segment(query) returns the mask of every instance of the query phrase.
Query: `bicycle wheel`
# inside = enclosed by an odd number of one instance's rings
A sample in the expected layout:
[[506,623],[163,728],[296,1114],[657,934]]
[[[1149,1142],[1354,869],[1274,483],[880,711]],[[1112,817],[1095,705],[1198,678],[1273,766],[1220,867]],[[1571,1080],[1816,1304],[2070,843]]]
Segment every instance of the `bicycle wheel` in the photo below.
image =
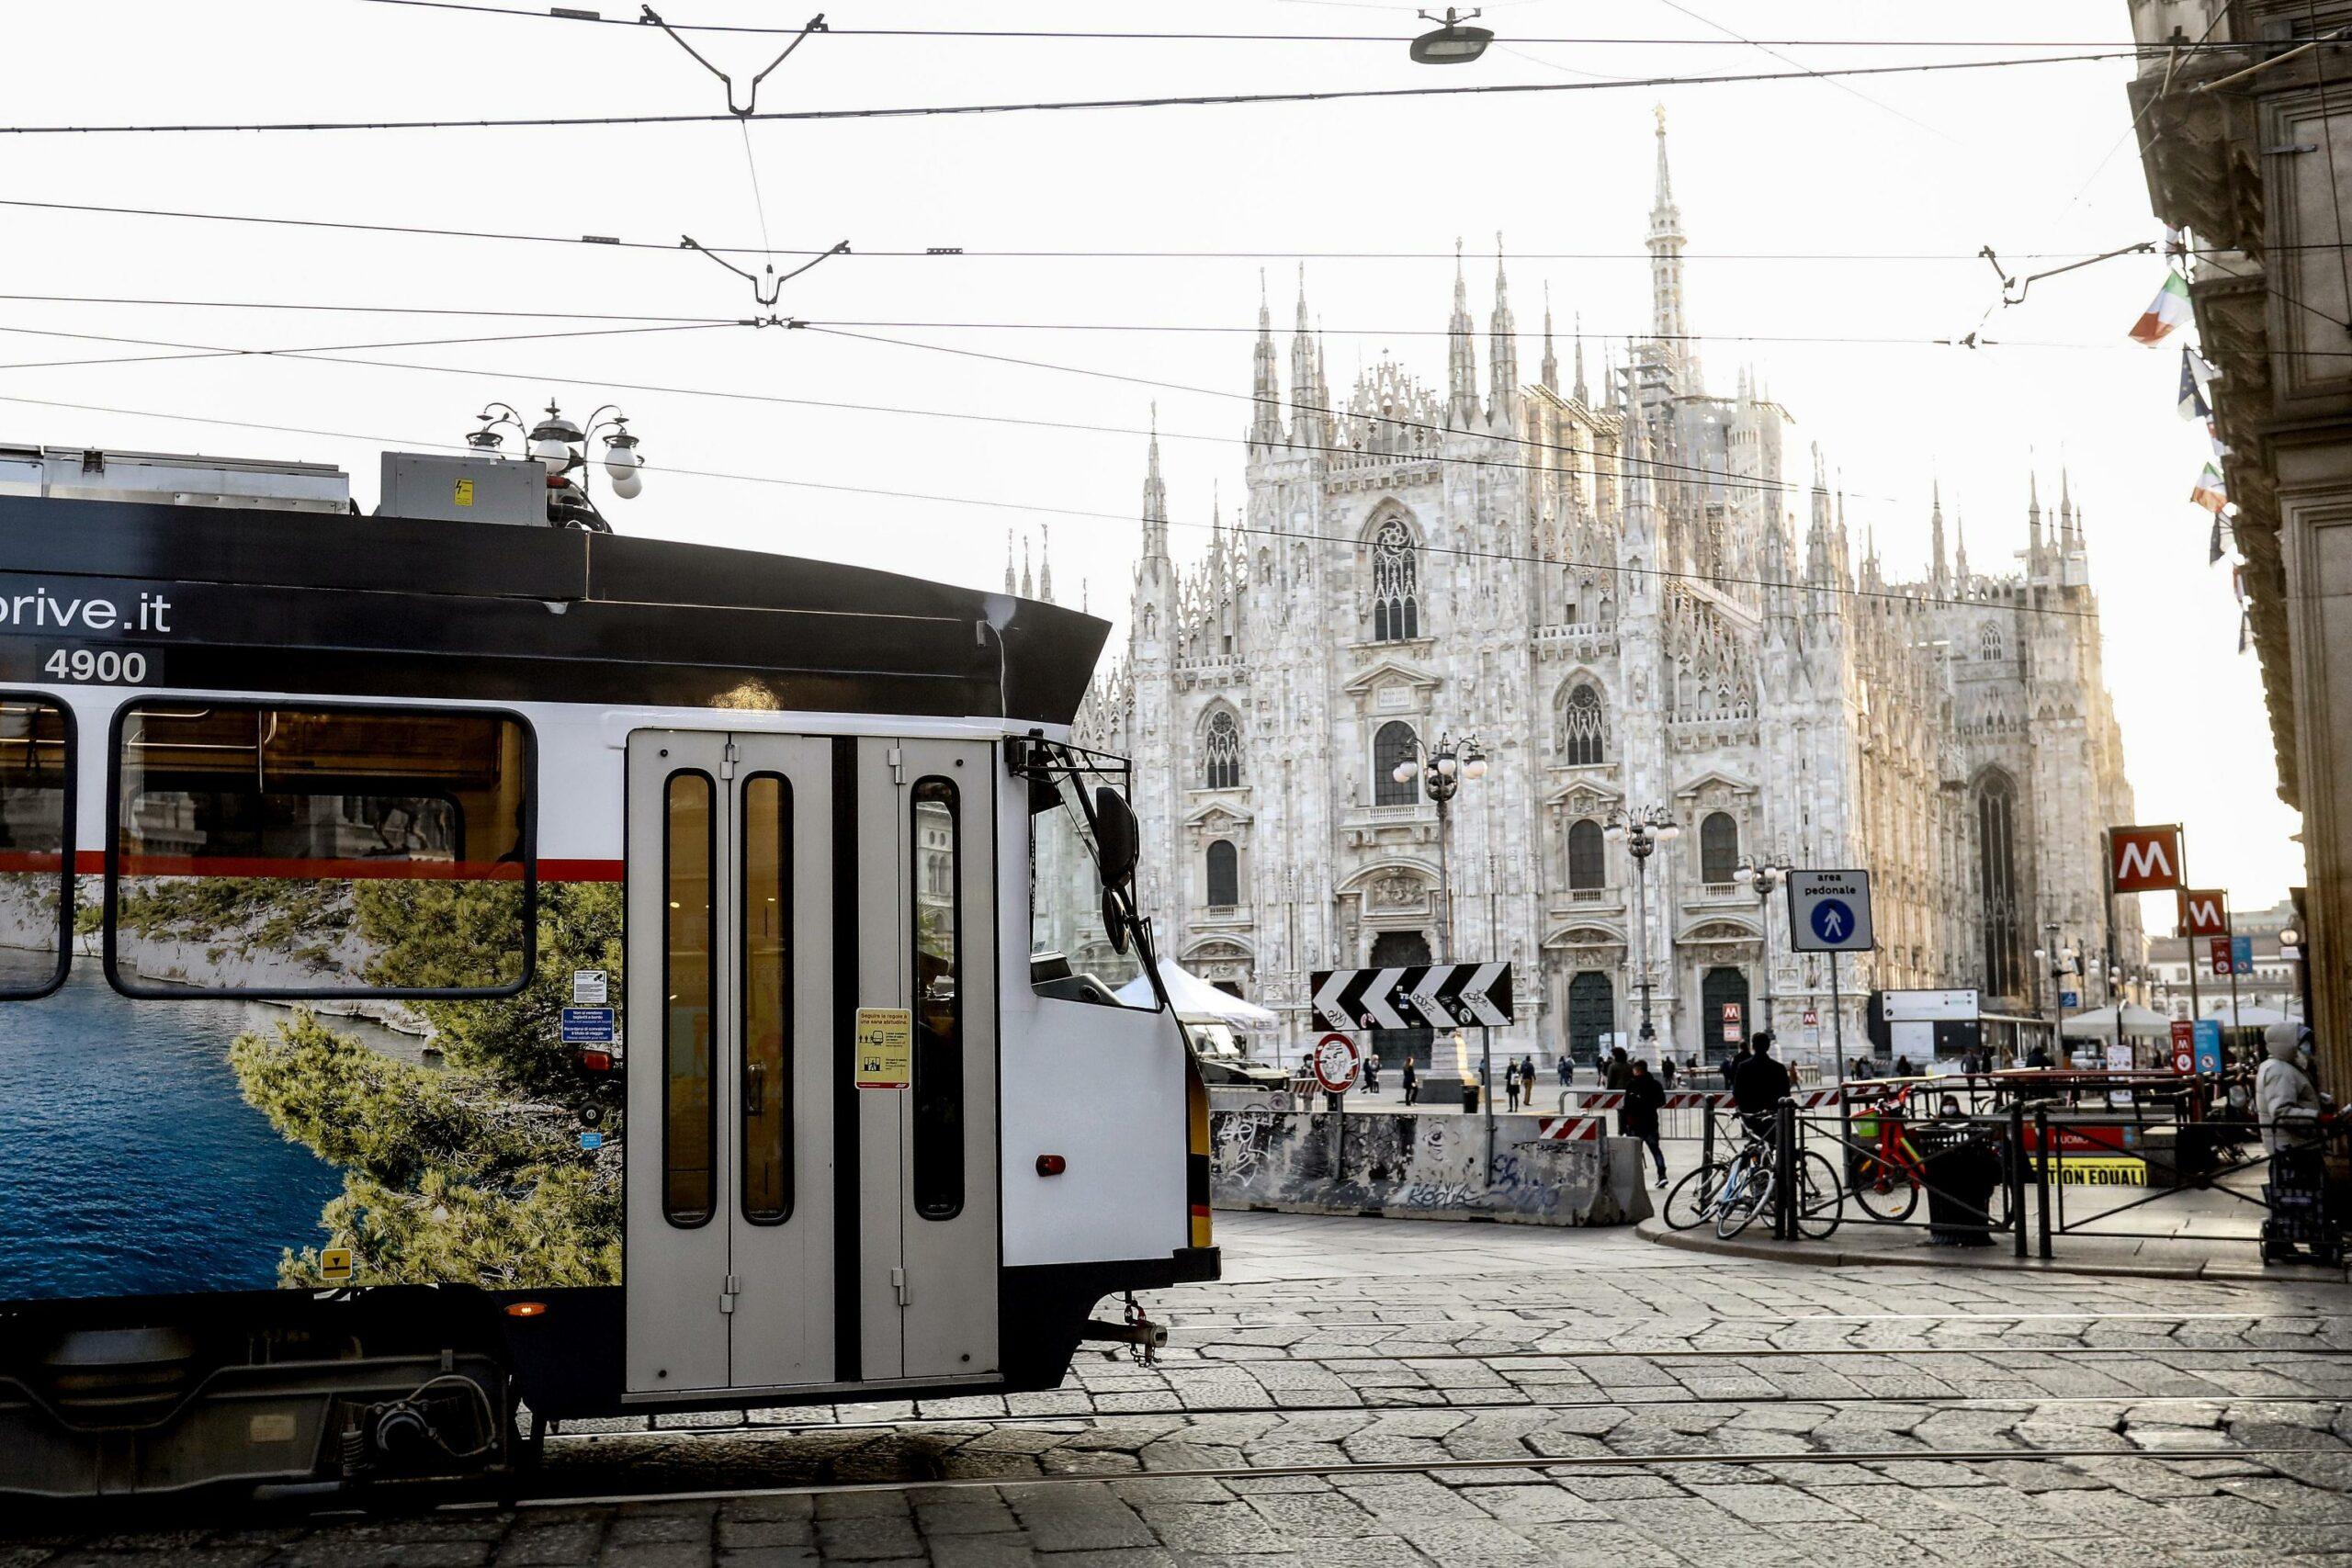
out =
[[1881,1222],[1898,1223],[1910,1217],[1917,1206],[1920,1191],[1906,1171],[1873,1156],[1865,1157],[1850,1190],[1857,1203],[1869,1217]]
[[1770,1169],[1758,1162],[1725,1193],[1716,1212],[1715,1232],[1719,1239],[1731,1239],[1740,1234],[1770,1207],[1774,1190],[1773,1176]]
[[1696,1227],[1708,1218],[1720,1194],[1730,1167],[1717,1160],[1687,1173],[1670,1191],[1661,1210],[1663,1221],[1673,1230],[1685,1230]]
[[1838,1182],[1835,1167],[1822,1153],[1809,1150],[1804,1153],[1797,1167],[1797,1229],[1802,1235],[1815,1240],[1827,1239],[1837,1229],[1842,1218],[1842,1191]]

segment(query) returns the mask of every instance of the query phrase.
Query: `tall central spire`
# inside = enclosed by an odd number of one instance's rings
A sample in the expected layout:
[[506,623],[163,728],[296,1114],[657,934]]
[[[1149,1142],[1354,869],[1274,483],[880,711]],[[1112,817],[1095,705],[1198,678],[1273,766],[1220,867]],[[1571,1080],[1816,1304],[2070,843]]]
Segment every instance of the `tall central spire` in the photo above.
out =
[[1548,279],[1544,284],[1544,348],[1540,378],[1542,385],[1547,389],[1555,393],[1559,391],[1558,366],[1554,347],[1553,321],[1549,299]]
[[1509,305],[1503,254],[1503,240],[1500,231],[1497,233],[1497,266],[1494,304],[1490,319],[1490,374],[1489,423],[1498,428],[1513,428],[1520,379],[1514,320]]
[[1157,410],[1154,402],[1151,412],[1151,431],[1143,495],[1142,518],[1143,526],[1142,555],[1147,559],[1166,557],[1168,519],[1166,485],[1161,472],[1159,447],[1157,435]]
[[1678,394],[1694,394],[1700,390],[1696,349],[1690,340],[1682,294],[1682,254],[1685,239],[1672,193],[1666,135],[1666,112],[1661,105],[1656,108],[1656,188],[1647,244],[1652,262],[1653,302],[1653,333],[1660,362],[1673,367],[1672,383]]
[[1474,328],[1467,308],[1466,282],[1463,272],[1462,242],[1457,238],[1457,267],[1453,307],[1449,323],[1449,397],[1448,423],[1451,428],[1465,430],[1472,428],[1478,419],[1480,406],[1476,382]]

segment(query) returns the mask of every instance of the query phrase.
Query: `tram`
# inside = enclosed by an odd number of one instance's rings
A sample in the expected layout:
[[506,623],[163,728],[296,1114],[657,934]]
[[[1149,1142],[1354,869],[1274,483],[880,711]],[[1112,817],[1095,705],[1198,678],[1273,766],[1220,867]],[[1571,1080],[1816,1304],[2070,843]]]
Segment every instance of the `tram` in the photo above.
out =
[[1124,761],[1074,747],[1069,729],[1108,627],[1057,606],[817,561],[559,527],[524,512],[465,521],[472,498],[514,493],[513,461],[385,455],[438,515],[359,515],[339,470],[309,465],[0,446],[0,1492],[69,1497],[224,1485],[323,1488],[516,1469],[551,1419],[1051,1388],[1082,1338],[1135,1333],[1092,1315],[1106,1297],[1217,1276],[1208,1222],[1206,1092],[1173,1011],[1118,1001],[1123,980],[1157,972],[1131,888],[1136,845]]

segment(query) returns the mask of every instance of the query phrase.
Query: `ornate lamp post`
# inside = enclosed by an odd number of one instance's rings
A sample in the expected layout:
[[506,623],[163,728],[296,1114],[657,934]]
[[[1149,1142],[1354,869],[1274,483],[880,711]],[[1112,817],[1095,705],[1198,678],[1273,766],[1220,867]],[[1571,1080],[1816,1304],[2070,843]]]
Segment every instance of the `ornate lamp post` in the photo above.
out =
[[585,451],[601,431],[606,446],[601,462],[616,497],[631,500],[643,491],[643,460],[638,451],[639,438],[628,430],[626,415],[615,405],[604,405],[592,413],[584,428],[569,421],[551,400],[545,418],[528,428],[512,405],[492,402],[478,416],[480,426],[466,436],[469,446],[482,457],[500,457],[503,439],[499,426],[512,426],[526,441],[526,454],[548,469],[548,514],[551,525],[579,527],[594,532],[611,532],[586,492],[594,470]]
[[1793,867],[1785,862],[1752,856],[1743,857],[1735,874],[1735,880],[1753,888],[1759,899],[1759,919],[1761,923],[1764,991],[1762,1000],[1763,1030],[1772,1032],[1774,998],[1772,989],[1773,962],[1770,941],[1771,914],[1775,894],[1785,885]]
[[1611,841],[1623,840],[1633,860],[1636,875],[1636,931],[1641,939],[1636,980],[1640,994],[1641,1010],[1640,1039],[1646,1043],[1657,1038],[1652,1018],[1650,969],[1646,920],[1646,863],[1656,848],[1679,837],[1680,829],[1664,807],[1650,807],[1629,812],[1623,807],[1612,809],[1603,831]]
[[1417,736],[1412,740],[1413,754],[1396,765],[1391,775],[1397,783],[1409,783],[1419,776],[1425,793],[1437,807],[1440,830],[1440,874],[1439,963],[1452,963],[1453,907],[1451,903],[1449,846],[1450,826],[1449,807],[1463,781],[1481,779],[1488,768],[1486,754],[1474,733],[1456,739],[1443,732],[1434,749],[1425,748]]
[[2072,969],[2075,956],[2074,950],[2063,945],[2060,939],[2062,926],[2052,921],[2045,925],[2045,945],[2033,951],[2035,959],[2046,962],[2051,979],[2053,1008],[2053,1051],[2060,1056],[2064,1055],[2063,1031],[2065,1019],[2064,977]]

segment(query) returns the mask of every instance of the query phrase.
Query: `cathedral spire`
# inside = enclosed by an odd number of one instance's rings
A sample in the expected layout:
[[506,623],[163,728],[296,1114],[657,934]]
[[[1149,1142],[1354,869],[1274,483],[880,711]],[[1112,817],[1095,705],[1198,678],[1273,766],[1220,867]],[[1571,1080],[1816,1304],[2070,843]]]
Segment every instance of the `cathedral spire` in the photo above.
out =
[[1955,558],[1955,582],[1964,589],[1970,576],[1964,537],[1964,520],[1955,515],[1956,553]]
[[1275,353],[1271,332],[1271,316],[1266,296],[1265,274],[1261,270],[1261,295],[1258,338],[1253,352],[1253,412],[1248,444],[1252,450],[1268,449],[1282,444],[1283,436]]
[[1050,561],[1050,544],[1049,525],[1040,524],[1038,596],[1047,603],[1055,603]]
[[1030,542],[1025,536],[1023,540],[1022,557],[1023,560],[1020,588],[1020,596],[1025,599],[1035,599],[1035,594],[1032,572]]
[[1329,446],[1332,443],[1326,437],[1328,403],[1317,382],[1312,331],[1305,281],[1304,261],[1299,264],[1299,276],[1292,349],[1292,397],[1293,400],[1292,444],[1303,447]]
[[1014,530],[1008,527],[1006,538],[1007,550],[1004,581],[1004,592],[1009,595],[1017,594],[1018,589],[1014,562]]
[[1556,394],[1559,390],[1558,367],[1554,346],[1553,321],[1549,298],[1548,279],[1544,283],[1544,351],[1541,370],[1541,383],[1547,389]]
[[1932,482],[1931,496],[1931,547],[1930,581],[1932,589],[1939,596],[1946,592],[1950,584],[1947,563],[1944,517],[1940,502],[1940,486],[1939,478]]
[[1685,239],[1671,189],[1666,135],[1666,116],[1662,104],[1656,108],[1656,186],[1647,245],[1651,258],[1653,294],[1653,333],[1658,363],[1670,367],[1671,389],[1678,394],[1694,394],[1700,390],[1696,347],[1690,340],[1682,292],[1682,254]]
[[1476,422],[1479,410],[1476,383],[1475,348],[1472,320],[1467,310],[1466,282],[1463,272],[1462,242],[1456,239],[1457,267],[1453,309],[1449,322],[1449,393],[1448,427],[1466,431]]
[[2042,525],[2042,513],[2038,493],[2038,475],[2030,468],[2029,476],[2030,495],[2028,513],[2029,530],[2029,575],[2038,575],[2041,570],[2044,547]]
[[1516,428],[1516,410],[1520,386],[1515,324],[1509,304],[1501,231],[1498,231],[1495,300],[1490,319],[1490,393],[1487,416],[1491,426],[1508,432]]
[[1581,333],[1580,311],[1572,316],[1574,374],[1575,378],[1573,394],[1577,400],[1590,406],[1584,365],[1584,346]]
[[[1142,553],[1145,559],[1166,559],[1168,518],[1166,485],[1162,477],[1159,448],[1157,436],[1157,409],[1155,401],[1151,407],[1151,430],[1143,497],[1142,517],[1143,526]],[[1008,571],[1010,568],[1010,545],[1008,554]]]

